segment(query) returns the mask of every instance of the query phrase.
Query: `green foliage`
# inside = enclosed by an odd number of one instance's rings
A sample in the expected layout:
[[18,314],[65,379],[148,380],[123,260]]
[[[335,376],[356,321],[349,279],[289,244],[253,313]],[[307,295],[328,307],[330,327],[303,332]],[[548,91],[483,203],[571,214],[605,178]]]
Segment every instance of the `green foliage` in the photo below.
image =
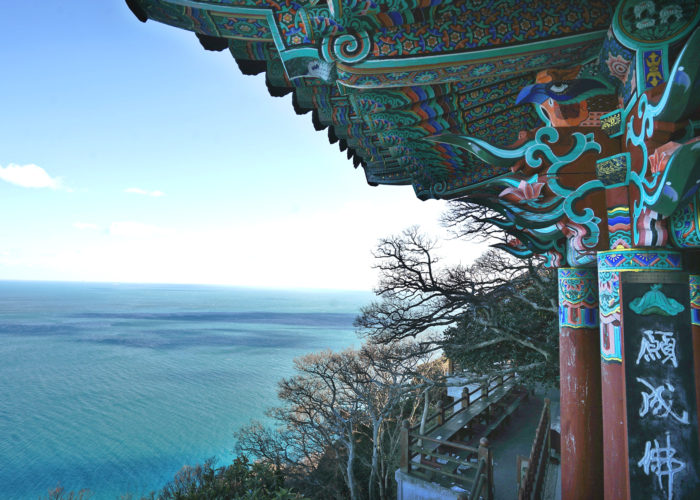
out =
[[[251,462],[246,456],[239,456],[228,466],[215,468],[213,458],[200,465],[183,467],[158,493],[153,492],[148,496],[140,500],[304,500],[303,496],[285,487],[285,477],[279,469],[268,463],[260,462]],[[49,491],[41,500],[88,500],[92,498],[90,490],[67,491],[59,485]],[[120,496],[120,500],[134,500],[134,496],[130,494]]]
[[[556,278],[540,275],[536,287],[531,279],[523,276],[511,285],[505,285],[492,293],[492,300],[484,307],[475,307],[465,313],[458,323],[444,330],[444,353],[456,364],[475,374],[496,374],[507,367],[530,367],[519,371],[521,382],[528,384],[558,385],[558,317],[546,305],[556,300],[557,294]],[[538,348],[525,348],[522,343],[527,343]],[[499,338],[497,345],[490,343]],[[540,310],[531,305],[540,305]],[[547,362],[542,362],[544,355]]]
[[303,497],[284,487],[284,478],[280,471],[268,464],[259,462],[251,463],[244,455],[236,458],[231,465],[217,468],[213,466],[213,459],[208,460],[202,465],[183,467],[175,476],[155,497],[159,500],[225,500],[230,499],[253,500],[299,500]]

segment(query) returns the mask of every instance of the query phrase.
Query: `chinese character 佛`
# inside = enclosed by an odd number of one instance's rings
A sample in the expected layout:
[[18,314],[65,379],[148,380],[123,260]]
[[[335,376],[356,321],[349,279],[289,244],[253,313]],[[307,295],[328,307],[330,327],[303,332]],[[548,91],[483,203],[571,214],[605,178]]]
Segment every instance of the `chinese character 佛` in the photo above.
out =
[[658,441],[654,440],[654,448],[648,440],[645,446],[645,453],[642,459],[638,462],[638,466],[643,468],[645,475],[655,474],[658,480],[660,488],[664,489],[663,482],[663,478],[667,477],[668,489],[667,498],[671,500],[673,496],[673,483],[675,475],[686,468],[686,464],[675,457],[676,450],[671,447],[669,431],[666,431],[666,447],[660,447]]

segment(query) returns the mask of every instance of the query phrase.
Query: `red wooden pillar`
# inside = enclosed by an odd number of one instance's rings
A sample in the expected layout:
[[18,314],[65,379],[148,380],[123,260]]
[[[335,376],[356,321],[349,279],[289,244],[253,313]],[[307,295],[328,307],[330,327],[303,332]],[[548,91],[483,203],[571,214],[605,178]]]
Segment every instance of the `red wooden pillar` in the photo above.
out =
[[620,294],[620,273],[603,268],[599,265],[600,326],[600,335],[602,410],[604,445],[604,498],[608,500],[629,498],[629,488],[627,470],[628,459],[625,423],[626,419],[624,375],[621,340]]
[[598,330],[598,288],[595,268],[559,268],[560,375],[561,451],[562,498],[566,500],[602,498],[603,486],[603,474],[600,357]]

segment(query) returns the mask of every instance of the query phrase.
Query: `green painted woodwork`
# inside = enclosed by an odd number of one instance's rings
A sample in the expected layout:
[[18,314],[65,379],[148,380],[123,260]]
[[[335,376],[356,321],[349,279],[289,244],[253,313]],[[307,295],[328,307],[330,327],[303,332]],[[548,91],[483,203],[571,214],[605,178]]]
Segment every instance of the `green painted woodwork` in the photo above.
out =
[[685,307],[673,298],[668,297],[661,292],[662,285],[656,284],[651,286],[651,289],[642,296],[631,301],[630,308],[636,313],[640,315],[649,315],[653,314],[665,316],[674,316],[685,310]]
[[[195,32],[206,49],[228,48],[244,74],[265,72],[267,88],[274,97],[291,94],[295,112],[309,114],[316,130],[324,130],[356,166],[362,166],[369,184],[412,185],[418,198],[460,198],[492,208],[500,216],[493,222],[514,237],[504,248],[519,256],[546,254],[551,265],[589,263],[596,251],[635,246],[695,246],[692,204],[700,175],[700,111],[700,6],[689,0],[620,0],[614,3],[601,0],[496,0],[489,2],[466,0],[126,0],[140,19],[150,19]],[[668,219],[673,223],[672,239],[669,235]]]

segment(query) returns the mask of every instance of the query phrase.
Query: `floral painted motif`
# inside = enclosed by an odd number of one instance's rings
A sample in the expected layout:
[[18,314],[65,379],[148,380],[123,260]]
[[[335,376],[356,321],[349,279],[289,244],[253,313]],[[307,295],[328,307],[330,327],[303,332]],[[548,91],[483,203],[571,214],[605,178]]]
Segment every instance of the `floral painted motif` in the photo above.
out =
[[671,236],[675,245],[682,248],[686,248],[691,247],[696,248],[700,248],[700,196],[697,192],[691,199],[690,202],[682,206],[671,216],[669,224]]
[[621,44],[615,37],[611,28],[608,33],[603,43],[600,54],[598,66],[598,73],[609,80],[609,82],[619,88],[621,97],[623,104],[629,101],[633,95],[636,87],[635,70],[635,56],[633,52]]
[[624,0],[620,10],[620,28],[623,33],[632,40],[650,43],[668,40],[680,34],[690,26],[693,19],[697,14],[700,6],[696,0],[675,0],[671,1],[649,0]]
[[608,57],[606,61],[606,64],[611,75],[620,80],[623,84],[627,82],[629,75],[631,64],[631,60],[626,59],[620,55],[613,55],[612,53],[608,53]]
[[560,268],[558,274],[559,298],[559,322],[561,327],[578,328],[597,328],[599,325],[598,292],[597,276],[595,268]]
[[572,2],[563,9],[560,1],[554,0],[539,0],[534,7],[531,2],[504,0],[496,0],[488,2],[455,2],[439,8],[439,22],[428,24],[404,24],[379,29],[374,40],[374,56],[379,57],[390,57],[471,50],[513,43],[523,43],[544,38],[564,36],[577,32],[593,31],[607,28],[611,20],[614,4],[602,1],[591,1],[579,4]]
[[517,187],[509,187],[503,190],[499,195],[499,197],[512,202],[522,202],[539,198],[543,187],[546,184],[542,182],[530,182],[522,179]]

